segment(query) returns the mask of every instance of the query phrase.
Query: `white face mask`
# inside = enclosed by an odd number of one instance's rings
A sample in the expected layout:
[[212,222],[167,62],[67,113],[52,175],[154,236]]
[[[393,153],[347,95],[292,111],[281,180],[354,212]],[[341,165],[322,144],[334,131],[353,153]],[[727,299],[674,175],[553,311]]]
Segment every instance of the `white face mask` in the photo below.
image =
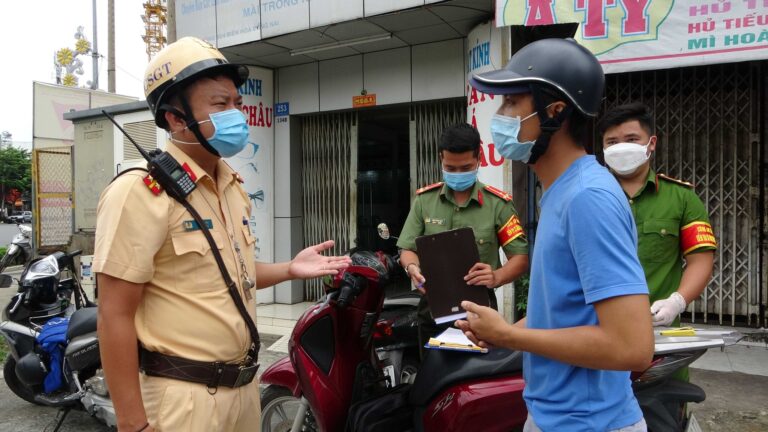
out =
[[607,165],[615,172],[621,176],[629,175],[633,173],[648,160],[650,156],[647,151],[650,144],[650,140],[645,146],[634,143],[620,143],[614,144],[604,150],[604,158]]

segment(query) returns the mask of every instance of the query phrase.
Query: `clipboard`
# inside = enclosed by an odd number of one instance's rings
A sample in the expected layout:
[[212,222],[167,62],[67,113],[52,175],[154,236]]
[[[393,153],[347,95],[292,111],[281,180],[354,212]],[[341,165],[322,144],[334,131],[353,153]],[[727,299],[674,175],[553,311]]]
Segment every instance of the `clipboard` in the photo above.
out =
[[487,288],[483,286],[474,286],[465,284],[464,277],[474,265],[480,261],[479,253],[475,240],[473,229],[469,227],[419,237],[415,239],[422,273],[426,280],[425,287],[430,310],[437,325],[466,317],[466,312],[459,306],[462,301],[467,300],[483,306],[489,306],[490,302]]
[[488,349],[473,344],[460,330],[453,328],[448,328],[448,329],[436,337],[430,338],[425,347],[426,349],[446,350],[479,353],[487,353]]

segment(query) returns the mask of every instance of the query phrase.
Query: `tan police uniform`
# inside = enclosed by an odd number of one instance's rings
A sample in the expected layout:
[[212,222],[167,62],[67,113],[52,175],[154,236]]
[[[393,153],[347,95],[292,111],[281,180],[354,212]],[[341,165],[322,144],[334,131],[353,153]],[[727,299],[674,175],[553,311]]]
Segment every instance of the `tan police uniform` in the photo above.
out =
[[[143,171],[133,171],[119,177],[103,191],[99,202],[93,271],[145,286],[144,294],[135,317],[135,327],[141,345],[147,350],[181,358],[206,362],[240,363],[245,357],[251,340],[246,325],[229,293],[203,233],[183,206],[161,191]],[[260,400],[257,380],[239,388],[219,387],[211,393],[205,385],[141,374],[142,396],[148,419],[157,431],[258,431],[260,427]],[[244,302],[255,321],[255,288],[243,293],[241,267],[235,247],[239,244],[248,275],[255,280],[254,239],[249,227],[251,204],[240,183],[242,178],[222,160],[218,161],[216,182],[188,156],[170,143],[167,151],[190,172],[197,186],[187,199],[208,225],[233,280],[238,284]]]

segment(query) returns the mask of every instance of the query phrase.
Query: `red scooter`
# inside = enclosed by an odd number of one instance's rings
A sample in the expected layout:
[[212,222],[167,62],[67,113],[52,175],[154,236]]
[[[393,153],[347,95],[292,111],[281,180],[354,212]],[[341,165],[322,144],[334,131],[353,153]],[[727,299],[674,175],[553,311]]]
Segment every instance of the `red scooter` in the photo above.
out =
[[[522,353],[496,348],[485,355],[433,350],[425,358],[413,384],[393,389],[386,389],[387,378],[382,375],[372,341],[372,335],[382,307],[385,283],[399,267],[394,258],[385,254],[364,251],[352,254],[352,265],[325,283],[327,294],[324,301],[309,308],[297,322],[289,342],[289,356],[273,364],[261,375],[261,383],[268,385],[262,394],[262,432],[317,431],[329,432],[344,431],[351,411],[359,417],[361,404],[396,393],[403,395],[398,416],[407,415],[407,427],[387,430],[439,431],[443,432],[475,430],[490,431],[508,431],[522,428],[528,414],[523,400]],[[372,423],[378,420],[369,416]]]

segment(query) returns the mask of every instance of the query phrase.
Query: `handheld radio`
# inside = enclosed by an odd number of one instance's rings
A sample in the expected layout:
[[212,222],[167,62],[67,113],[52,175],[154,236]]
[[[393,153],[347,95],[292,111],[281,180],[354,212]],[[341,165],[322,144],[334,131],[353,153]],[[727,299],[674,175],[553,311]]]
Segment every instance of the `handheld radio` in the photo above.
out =
[[196,185],[189,175],[178,162],[167,152],[162,152],[158,150],[147,152],[115,121],[114,117],[104,110],[100,110],[130,141],[136,147],[139,152],[148,162],[148,172],[157,183],[173,198],[179,200],[184,200],[196,187]]

